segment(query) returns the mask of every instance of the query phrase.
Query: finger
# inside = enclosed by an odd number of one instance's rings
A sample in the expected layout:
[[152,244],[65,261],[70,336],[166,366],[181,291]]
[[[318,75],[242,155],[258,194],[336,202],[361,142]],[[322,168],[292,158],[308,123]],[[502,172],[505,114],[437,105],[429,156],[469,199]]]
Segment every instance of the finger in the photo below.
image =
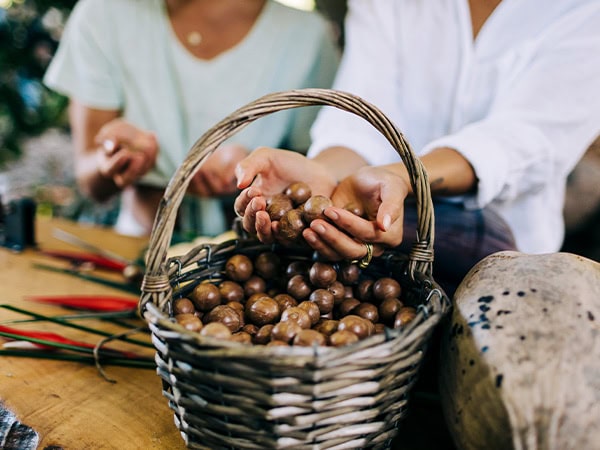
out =
[[143,170],[145,163],[145,158],[138,154],[134,154],[130,159],[128,165],[124,169],[124,170],[114,176],[114,180],[117,185],[122,188],[131,184],[143,176],[145,172]]
[[242,223],[245,230],[251,233],[257,233],[256,226],[256,222],[255,222],[257,213],[264,211],[266,214],[266,200],[262,197],[258,197],[252,199],[247,205],[242,215],[243,217]]
[[335,224],[335,226],[357,239],[363,241],[374,242],[378,237],[378,228],[376,222],[368,220],[358,216],[353,213],[342,208],[334,207],[325,208],[324,214],[328,218]]
[[323,220],[318,219],[311,222],[309,229],[317,235],[316,239],[309,233],[306,234],[315,242],[310,242],[311,246],[320,252],[326,252],[327,256],[336,255],[338,259],[359,259],[366,255],[366,249],[363,243],[350,236],[337,228],[333,225]]
[[113,178],[115,174],[123,172],[127,166],[130,162],[131,156],[128,152],[120,152],[108,158],[104,157],[100,159],[99,167],[99,171],[101,175],[107,178]]
[[258,211],[255,216],[255,228],[258,239],[262,242],[268,244],[274,242],[273,223],[270,219],[269,214],[265,211]]
[[310,228],[305,228],[302,232],[302,236],[312,249],[319,253],[324,259],[331,261],[338,261],[345,258],[344,257],[331,248],[327,243],[320,238],[320,235]]
[[404,211],[404,199],[408,193],[405,188],[403,195],[398,191],[402,188],[398,186],[392,186],[383,182],[380,193],[381,203],[378,208],[376,221],[381,231],[388,231],[394,222],[403,221]]
[[241,191],[236,197],[234,201],[234,210],[235,214],[239,217],[243,217],[247,206],[250,201],[252,197],[248,194],[251,188],[248,188]]
[[252,183],[254,179],[259,173],[268,171],[271,165],[271,160],[269,154],[270,153],[267,148],[258,148],[243,159],[236,165],[235,172],[237,183],[237,189],[243,189],[249,187]]

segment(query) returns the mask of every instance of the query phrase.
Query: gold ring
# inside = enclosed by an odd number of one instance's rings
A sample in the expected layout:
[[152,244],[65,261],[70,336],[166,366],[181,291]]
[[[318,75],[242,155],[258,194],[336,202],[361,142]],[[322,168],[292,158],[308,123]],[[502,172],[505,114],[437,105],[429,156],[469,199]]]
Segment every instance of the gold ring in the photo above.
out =
[[369,265],[372,259],[373,255],[373,245],[370,243],[364,243],[367,252],[365,256],[360,259],[353,260],[351,261],[352,265],[357,263],[361,269],[366,269]]

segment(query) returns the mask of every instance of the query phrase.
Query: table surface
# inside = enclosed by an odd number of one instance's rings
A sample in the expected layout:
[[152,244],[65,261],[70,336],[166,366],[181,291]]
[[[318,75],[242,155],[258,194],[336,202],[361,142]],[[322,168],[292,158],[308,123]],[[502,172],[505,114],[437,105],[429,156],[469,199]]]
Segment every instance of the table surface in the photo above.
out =
[[[55,445],[66,450],[95,449],[184,449],[185,445],[173,421],[173,414],[162,394],[161,380],[154,370],[113,366],[103,367],[105,374],[116,382],[112,383],[102,377],[94,365],[81,363],[22,357],[0,356],[0,402],[17,416],[17,420],[37,431],[40,436],[40,449]],[[0,302],[49,315],[63,314],[68,310],[29,301],[24,297],[34,295],[101,294],[135,297],[122,291],[65,274],[34,268],[34,263],[51,264],[60,267],[68,267],[65,263],[41,254],[32,248],[18,254],[0,247],[0,284],[3,294]],[[118,235],[110,229],[81,225],[58,219],[38,218],[36,222],[36,242],[41,249],[81,250],[54,238],[53,229],[58,228],[128,258],[137,258],[147,244],[146,240]],[[45,322],[9,324],[5,322],[24,317],[0,308],[0,322],[15,328],[56,331],[51,323]],[[95,345],[100,337],[62,327],[59,332],[73,339],[85,340]],[[111,324],[98,321],[93,327],[111,330]],[[153,357],[153,348],[146,350]],[[138,339],[148,339],[141,334]],[[0,338],[0,345],[5,341]]]

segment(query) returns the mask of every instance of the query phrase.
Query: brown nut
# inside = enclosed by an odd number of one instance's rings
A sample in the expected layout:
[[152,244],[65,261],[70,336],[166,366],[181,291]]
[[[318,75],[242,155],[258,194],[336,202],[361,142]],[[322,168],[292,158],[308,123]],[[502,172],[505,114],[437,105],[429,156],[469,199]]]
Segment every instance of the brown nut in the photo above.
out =
[[399,299],[390,297],[385,299],[380,303],[379,308],[379,313],[380,319],[383,323],[391,325],[393,324],[395,317],[398,311],[402,308],[403,304]]
[[195,312],[195,308],[191,300],[187,298],[180,298],[173,301],[173,315],[186,314],[192,314]]
[[293,340],[293,345],[298,346],[304,346],[308,347],[317,346],[325,346],[327,342],[326,337],[321,333],[315,330],[311,329],[304,329],[297,333]]
[[257,332],[253,337],[253,343],[260,345],[264,345],[270,342],[271,338],[272,330],[275,326],[272,324],[268,324],[259,328]]
[[242,302],[244,298],[244,290],[242,286],[237,282],[230,280],[223,280],[219,285],[219,291],[221,295],[222,302],[230,302],[234,301],[238,302]]
[[325,289],[316,289],[310,294],[309,299],[312,302],[317,305],[321,315],[329,314],[333,310],[334,306],[334,299],[333,295],[329,290]]
[[232,308],[228,306],[224,305],[218,305],[210,311],[205,314],[203,321],[205,324],[212,323],[221,323],[227,327],[232,333],[237,332],[241,328],[241,324],[240,313]]
[[388,277],[384,277],[375,281],[373,285],[373,295],[377,300],[382,301],[387,298],[399,298],[401,293],[401,287],[399,282],[392,278]]
[[320,320],[321,314],[319,308],[317,304],[309,300],[299,303],[298,307],[306,311],[311,319],[311,326],[316,324]]
[[266,281],[261,277],[257,275],[253,275],[248,279],[244,283],[243,287],[244,289],[244,293],[246,297],[250,297],[257,293],[264,293],[266,289]]
[[364,208],[360,204],[353,202],[349,203],[344,206],[344,209],[360,217],[364,217]]
[[355,342],[359,342],[359,337],[351,331],[344,330],[334,332],[329,338],[329,345],[337,347],[348,345]]
[[310,187],[307,183],[303,182],[293,182],[284,190],[284,194],[291,199],[294,205],[297,206],[306,202],[312,195],[312,191]]
[[233,309],[240,314],[243,315],[244,313],[245,308],[243,304],[237,301],[226,302],[225,306],[229,307]]
[[281,315],[281,322],[290,321],[294,321],[298,323],[303,329],[309,329],[312,325],[312,321],[307,311],[299,307],[292,307],[285,310]]
[[293,261],[288,264],[285,272],[288,279],[293,277],[295,275],[300,275],[307,276],[311,265],[307,261],[301,260],[299,261]]
[[278,303],[273,299],[269,297],[262,297],[252,303],[249,307],[247,305],[245,312],[246,316],[250,322],[255,324],[258,326],[262,326],[267,324],[274,323],[279,319],[281,314]]
[[229,328],[225,325],[221,323],[217,322],[213,322],[205,325],[200,332],[201,335],[211,337],[222,339],[229,339],[231,336],[231,332]]
[[330,336],[337,331],[339,320],[325,319],[322,318],[313,328],[326,336]]
[[211,283],[207,282],[202,282],[196,286],[190,294],[190,298],[194,304],[195,308],[199,311],[205,312],[210,310],[221,303],[221,295],[218,287]]
[[289,344],[287,342],[279,340],[272,340],[267,343],[266,346],[289,346]]
[[339,264],[338,271],[338,279],[345,285],[355,285],[358,283],[361,271],[361,270],[357,264],[348,262],[343,262]]
[[340,319],[338,326],[338,331],[343,331],[345,330],[350,331],[355,334],[361,339],[365,338],[371,335],[374,330],[373,324],[369,321],[363,318],[356,315],[349,315]]
[[324,209],[333,205],[330,198],[322,195],[314,195],[309,198],[303,205],[303,218],[306,224],[310,224],[313,220],[318,219],[322,219],[327,220],[323,213]]
[[345,294],[345,288],[343,284],[339,281],[334,281],[327,289],[333,294],[334,299],[334,303],[336,307],[338,305],[343,301]]
[[298,323],[294,321],[283,321],[285,322],[280,322],[274,325],[271,335],[271,340],[278,340],[290,343],[299,332],[302,331],[302,327]]
[[249,257],[245,255],[241,254],[235,254],[226,261],[225,267],[225,272],[228,278],[231,280],[239,282],[244,282],[249,279],[252,274],[254,269],[253,264]]
[[356,287],[356,295],[358,299],[364,302],[371,302],[373,299],[373,289],[374,279],[364,279],[359,281]]
[[267,205],[266,210],[270,217],[271,221],[279,221],[289,210],[293,209],[292,201],[289,197],[284,194],[276,194],[267,200]]
[[415,318],[417,313],[415,308],[408,306],[403,306],[397,313],[395,317],[393,327],[395,328],[399,328],[406,325],[411,322]]
[[291,295],[283,293],[282,293],[275,295],[273,298],[278,304],[282,313],[286,308],[297,306],[297,301]]
[[240,332],[233,333],[229,339],[230,341],[239,342],[243,344],[251,344],[252,342],[252,336],[246,332],[244,331],[238,331]]
[[330,264],[323,262],[317,261],[312,264],[309,270],[309,279],[312,285],[318,288],[328,288],[332,283],[336,281],[337,277],[337,273],[334,267]]
[[291,209],[284,214],[281,218],[277,230],[277,237],[286,242],[292,242],[298,240],[301,236],[302,232],[306,227],[302,217],[302,212],[298,209]]
[[174,315],[175,321],[189,331],[198,332],[204,327],[201,320],[193,314],[189,313],[184,313],[182,314]]
[[254,269],[255,273],[264,279],[269,280],[275,278],[279,273],[281,263],[280,258],[275,252],[261,252],[255,259],[254,264]]
[[311,287],[303,275],[295,275],[288,280],[287,287],[286,289],[288,294],[295,298],[296,300],[301,301],[308,298],[312,290]]
[[242,327],[242,331],[246,332],[247,333],[251,336],[254,337],[258,332],[259,328],[257,325],[253,324],[247,324]]
[[354,298],[347,298],[342,301],[338,307],[338,313],[339,317],[343,317],[353,313],[351,312],[361,303],[358,299]]
[[352,310],[352,314],[357,315],[374,323],[379,322],[379,314],[377,306],[371,303],[366,302],[362,302]]

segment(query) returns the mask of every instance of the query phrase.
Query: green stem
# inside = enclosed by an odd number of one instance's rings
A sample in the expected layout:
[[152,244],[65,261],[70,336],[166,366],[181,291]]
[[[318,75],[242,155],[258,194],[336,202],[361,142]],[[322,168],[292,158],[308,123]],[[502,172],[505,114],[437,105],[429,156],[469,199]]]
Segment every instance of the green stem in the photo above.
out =
[[118,289],[138,295],[142,294],[139,287],[128,283],[118,282],[104,278],[82,273],[78,271],[70,269],[56,267],[38,263],[34,263],[32,267],[36,268],[71,275],[76,277],[82,279]]
[[[59,324],[64,326],[73,328],[90,333],[107,337],[111,337],[115,333],[111,333],[86,326],[73,323],[62,319],[44,315],[9,305],[0,305],[0,307],[5,309],[35,318],[39,320],[46,321]],[[152,348],[153,346],[151,343],[126,337],[119,338],[127,342],[145,347]]]
[[[0,356],[19,357],[25,357],[41,359],[59,360],[85,363],[94,365],[95,361],[93,357],[61,353],[53,353],[30,350],[5,350],[0,350]],[[107,357],[102,359],[102,363],[105,365],[113,365],[137,368],[154,369],[156,366],[153,360],[145,359],[133,359],[113,358]]]

